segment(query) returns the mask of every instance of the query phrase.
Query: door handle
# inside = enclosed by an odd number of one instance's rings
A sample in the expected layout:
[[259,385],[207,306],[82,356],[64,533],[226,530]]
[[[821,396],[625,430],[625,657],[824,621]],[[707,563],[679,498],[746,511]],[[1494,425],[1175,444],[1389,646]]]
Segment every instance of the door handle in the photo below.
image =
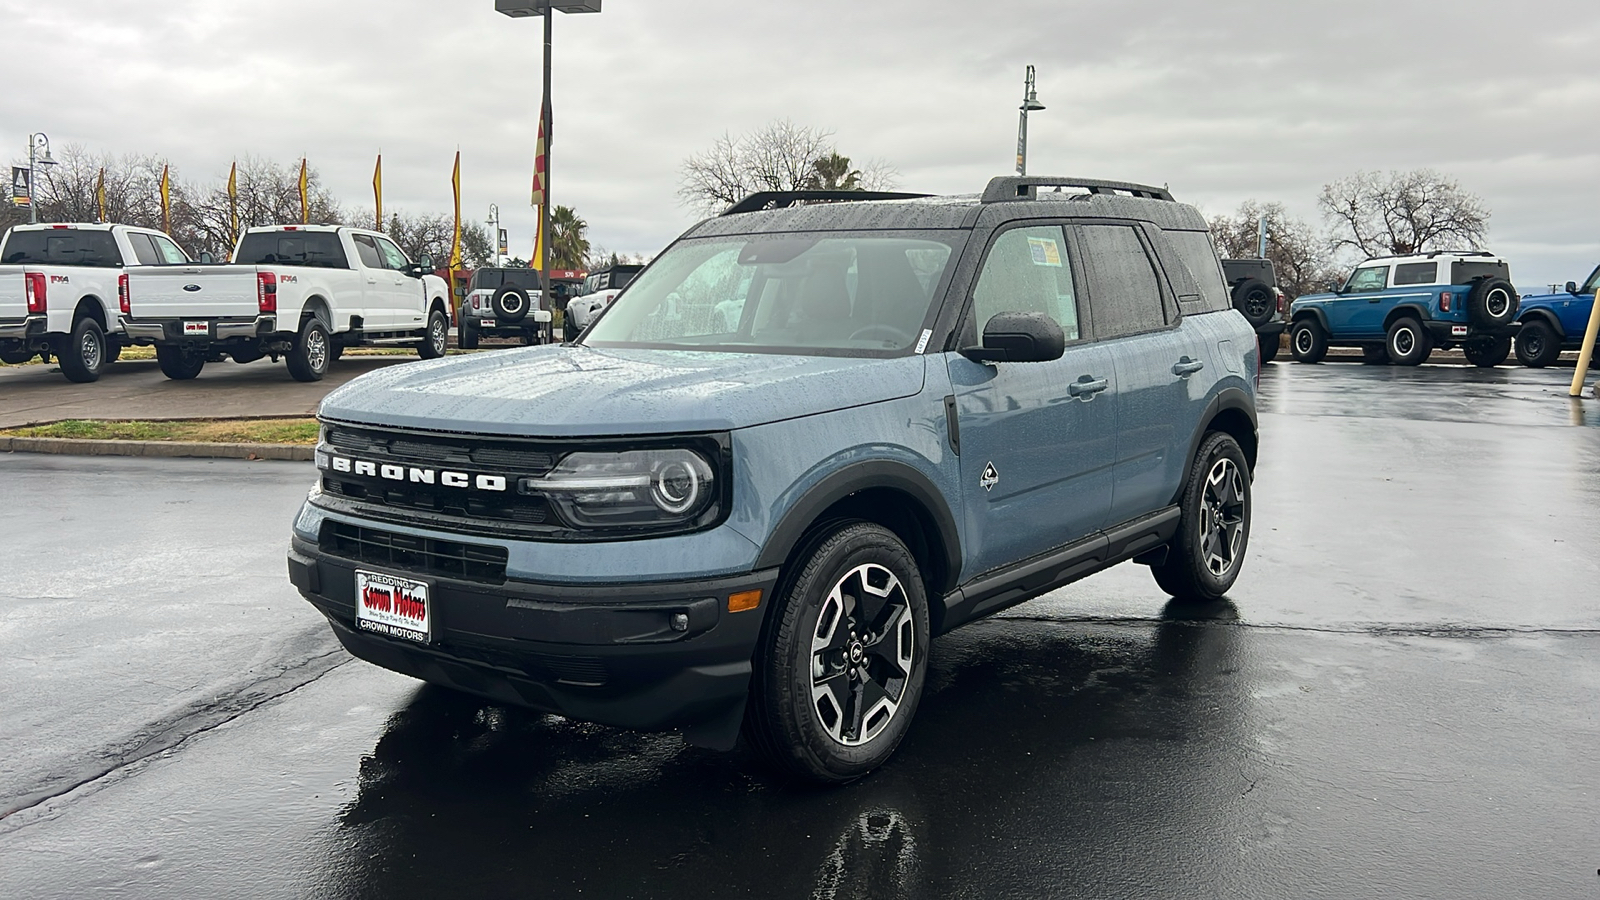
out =
[[1203,369],[1204,365],[1204,361],[1192,360],[1185,356],[1175,363],[1171,370],[1175,376],[1181,377],[1185,378]]
[[367,277],[367,283],[372,284],[376,284],[378,280],[374,277]]
[[1092,376],[1084,375],[1080,380],[1069,385],[1069,394],[1073,397],[1091,398],[1096,394],[1108,388],[1108,381],[1104,379],[1093,380]]
[[1380,302],[1382,298],[1374,297],[1376,298],[1370,298],[1367,302],[1375,304]]

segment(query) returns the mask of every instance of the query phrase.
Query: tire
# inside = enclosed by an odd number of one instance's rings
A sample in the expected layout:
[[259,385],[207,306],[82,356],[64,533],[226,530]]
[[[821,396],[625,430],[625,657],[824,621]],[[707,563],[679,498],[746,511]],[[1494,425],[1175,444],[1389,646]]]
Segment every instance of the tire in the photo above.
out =
[[1470,321],[1483,326],[1500,327],[1508,325],[1515,320],[1519,307],[1520,299],[1514,287],[1502,279],[1485,278],[1476,282],[1467,296],[1467,307]]
[[1291,351],[1296,361],[1301,363],[1312,364],[1318,363],[1325,357],[1328,346],[1327,336],[1318,321],[1312,317],[1296,321],[1291,328]]
[[[769,610],[757,651],[745,721],[746,736],[768,762],[787,774],[822,783],[841,783],[860,778],[887,760],[905,735],[921,695],[927,666],[930,632],[927,600],[916,561],[896,535],[875,523],[842,522],[805,545]],[[814,679],[814,663],[832,673]]]
[[417,346],[418,356],[423,359],[435,359],[443,357],[447,352],[449,332],[449,322],[444,313],[434,308],[429,315],[425,337]]
[[1402,317],[1394,321],[1389,328],[1385,346],[1389,357],[1394,364],[1404,366],[1417,366],[1424,362],[1431,353],[1431,341],[1426,331],[1418,320],[1408,317]]
[[122,345],[114,343],[109,343],[106,350],[106,364],[115,363],[120,357]]
[[257,345],[247,345],[228,351],[229,355],[236,364],[247,364],[261,359],[266,355]]
[[169,345],[158,345],[156,349],[157,360],[163,374],[173,381],[191,380],[199,375],[207,360],[205,356],[181,346]]
[[18,365],[30,361],[36,354],[25,347],[20,346],[14,349],[8,349],[0,348],[0,362],[12,365]]
[[1248,544],[1251,515],[1251,478],[1246,459],[1236,440],[1229,433],[1209,432],[1202,441],[1184,487],[1178,531],[1169,545],[1166,562],[1151,569],[1156,581],[1165,592],[1182,601],[1211,602],[1222,598],[1234,583],[1242,567]]
[[1277,310],[1277,299],[1272,287],[1260,279],[1250,278],[1239,282],[1232,291],[1232,299],[1234,308],[1241,312],[1252,327],[1258,327],[1269,322]]
[[479,331],[476,327],[471,325],[463,318],[458,327],[458,346],[464,350],[474,350],[479,348]]
[[1506,360],[1511,351],[1512,341],[1509,336],[1496,338],[1470,341],[1463,345],[1462,350],[1467,360],[1476,366],[1485,368],[1498,366]]
[[303,323],[292,347],[285,356],[285,361],[290,374],[295,380],[303,382],[314,382],[322,379],[331,365],[333,342],[325,325],[320,318],[313,316]]
[[1260,365],[1265,365],[1274,361],[1280,350],[1281,336],[1276,334],[1269,336],[1258,336],[1258,349]]
[[67,343],[57,355],[61,371],[68,380],[78,383],[88,383],[96,381],[107,363],[106,338],[99,324],[93,318],[83,317],[75,323]]
[[1368,365],[1387,365],[1391,363],[1386,344],[1381,345],[1362,345],[1362,363]]
[[1523,324],[1515,339],[1515,350],[1518,360],[1525,366],[1533,368],[1542,368],[1551,365],[1559,358],[1561,343],[1561,339],[1547,322],[1539,318],[1533,318]]
[[329,358],[331,363],[339,361],[342,357],[344,346],[337,339],[331,340]]
[[512,324],[522,321],[530,312],[530,302],[528,294],[521,289],[514,286],[506,286],[499,289],[493,296],[491,301],[497,320]]

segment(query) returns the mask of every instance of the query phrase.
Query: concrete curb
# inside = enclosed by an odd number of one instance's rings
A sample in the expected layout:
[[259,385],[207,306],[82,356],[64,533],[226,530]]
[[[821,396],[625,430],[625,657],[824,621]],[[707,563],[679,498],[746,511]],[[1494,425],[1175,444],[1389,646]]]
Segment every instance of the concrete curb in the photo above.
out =
[[50,438],[0,437],[0,452],[20,452],[96,456],[127,456],[169,458],[219,458],[309,461],[313,459],[313,447],[309,445],[103,440]]

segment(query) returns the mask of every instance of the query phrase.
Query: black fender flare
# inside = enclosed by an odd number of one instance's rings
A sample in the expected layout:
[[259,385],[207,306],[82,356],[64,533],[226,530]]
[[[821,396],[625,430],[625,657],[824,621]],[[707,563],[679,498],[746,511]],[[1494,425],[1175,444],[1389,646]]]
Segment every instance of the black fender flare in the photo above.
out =
[[1331,330],[1325,313],[1320,307],[1310,307],[1291,314],[1290,331],[1301,320],[1308,318],[1314,319],[1323,332],[1331,337]]
[[1407,317],[1414,318],[1420,323],[1425,323],[1431,321],[1431,317],[1426,310],[1413,304],[1403,304],[1395,307],[1386,314],[1384,321],[1385,334],[1393,323],[1400,318]]
[[763,545],[754,567],[760,569],[781,566],[806,534],[827,509],[850,495],[869,489],[890,489],[902,492],[920,504],[932,519],[941,547],[930,549],[943,551],[949,585],[930,587],[930,593],[945,591],[959,581],[962,557],[956,521],[942,493],[928,477],[909,464],[890,460],[867,460],[843,466],[809,489],[785,511]]
[[1532,319],[1541,319],[1552,328],[1557,336],[1565,342],[1566,335],[1557,316],[1549,310],[1542,308],[1535,308],[1519,315],[1517,322],[1525,324]]
[[[1200,420],[1202,425],[1193,434],[1187,453],[1187,463],[1183,472],[1192,470],[1202,440],[1207,432],[1207,427],[1219,414],[1229,411],[1236,411],[1243,414],[1248,420],[1254,435],[1259,435],[1258,417],[1253,399],[1243,389],[1236,387],[1224,387],[1210,400]],[[1256,464],[1258,437],[1255,446],[1243,448],[1253,471]],[[1179,486],[1178,499],[1182,496],[1183,485]]]

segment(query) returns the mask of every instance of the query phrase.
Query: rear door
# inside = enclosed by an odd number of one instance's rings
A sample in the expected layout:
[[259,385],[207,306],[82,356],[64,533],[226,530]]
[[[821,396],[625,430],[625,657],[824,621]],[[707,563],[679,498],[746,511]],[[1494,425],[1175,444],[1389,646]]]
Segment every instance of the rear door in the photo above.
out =
[[358,233],[349,235],[357,253],[357,262],[362,272],[363,286],[363,315],[364,327],[369,330],[383,330],[395,327],[399,311],[400,291],[395,277],[396,273],[386,268],[383,256],[374,237]]
[[1114,377],[1110,354],[1085,335],[1079,286],[1083,278],[1081,264],[1069,253],[1062,225],[1019,223],[992,238],[971,291],[963,327],[966,342],[977,343],[988,320],[999,312],[1042,312],[1059,323],[1067,340],[1065,354],[1057,361],[983,364],[949,353],[948,368],[954,391],[961,444],[959,462],[967,539],[963,571],[976,575],[1047,551],[1099,531],[1111,497],[1116,428]]

